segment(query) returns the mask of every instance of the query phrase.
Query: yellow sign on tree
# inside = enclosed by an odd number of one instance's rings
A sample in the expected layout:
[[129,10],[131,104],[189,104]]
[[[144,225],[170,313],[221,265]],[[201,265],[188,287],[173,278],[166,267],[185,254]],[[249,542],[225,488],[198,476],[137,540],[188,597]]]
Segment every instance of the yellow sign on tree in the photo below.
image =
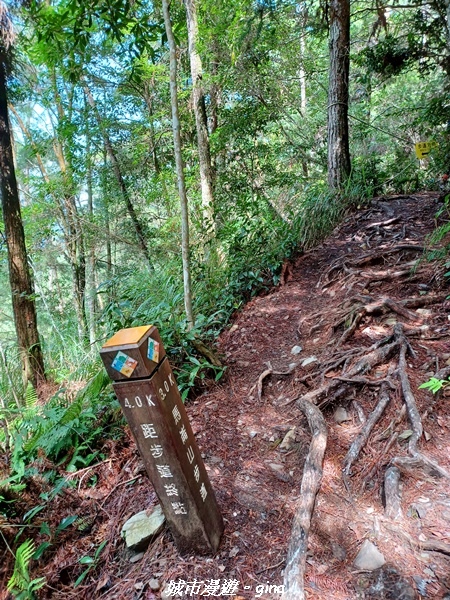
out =
[[419,160],[421,160],[425,158],[430,154],[431,150],[438,147],[438,143],[434,141],[429,141],[427,142],[420,142],[415,144],[415,148],[416,156]]

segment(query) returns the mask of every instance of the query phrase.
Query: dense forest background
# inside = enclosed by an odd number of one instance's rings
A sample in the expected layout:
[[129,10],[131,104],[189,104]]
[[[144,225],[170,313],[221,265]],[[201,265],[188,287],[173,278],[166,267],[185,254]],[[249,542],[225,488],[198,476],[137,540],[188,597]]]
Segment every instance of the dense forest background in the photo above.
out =
[[[225,369],[210,348],[233,314],[249,297],[280,282],[285,260],[319,242],[351,210],[374,196],[445,186],[450,166],[450,0],[326,1],[254,0],[147,2],[66,0],[50,2],[0,3],[0,110],[3,222],[0,226],[0,446],[6,456],[0,492],[0,519],[11,510],[12,497],[38,469],[38,457],[72,472],[104,457],[103,439],[121,435],[121,417],[97,354],[102,343],[120,328],[154,323],[159,329],[175,369],[184,400],[210,380],[220,379]],[[437,141],[428,158],[417,160],[415,143]],[[56,495],[65,481],[50,466],[45,473]],[[15,169],[8,162],[8,121]],[[20,199],[20,210],[11,203],[15,181]],[[338,37],[348,23],[349,39]],[[33,310],[37,318],[36,336],[25,338],[35,328]]]

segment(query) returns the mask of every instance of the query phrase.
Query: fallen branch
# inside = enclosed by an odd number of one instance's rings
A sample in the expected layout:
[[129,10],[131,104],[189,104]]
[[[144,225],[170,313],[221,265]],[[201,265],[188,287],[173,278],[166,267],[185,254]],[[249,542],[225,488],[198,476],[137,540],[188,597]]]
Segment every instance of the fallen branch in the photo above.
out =
[[305,596],[304,589],[304,577],[310,525],[316,497],[319,490],[322,477],[322,465],[327,442],[327,430],[325,421],[321,412],[317,407],[303,398],[299,398],[297,404],[307,418],[312,435],[309,451],[305,461],[298,505],[293,523],[284,573],[284,588],[282,600],[304,600]]

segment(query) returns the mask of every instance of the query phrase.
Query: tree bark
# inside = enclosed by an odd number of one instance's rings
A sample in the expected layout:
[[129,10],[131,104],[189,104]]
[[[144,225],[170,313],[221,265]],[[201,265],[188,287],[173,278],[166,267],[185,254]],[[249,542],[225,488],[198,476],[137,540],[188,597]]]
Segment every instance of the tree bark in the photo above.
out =
[[4,226],[8,255],[9,278],[11,288],[13,312],[18,345],[20,350],[25,381],[29,381],[35,386],[45,380],[45,373],[44,364],[37,326],[37,320],[33,286],[28,263],[22,219],[13,158],[12,144],[8,113],[5,58],[0,50],[0,183]]
[[330,28],[329,51],[330,56],[328,102],[328,183],[331,189],[338,191],[342,188],[350,173],[350,165],[348,117],[350,47],[350,0],[330,0]]
[[176,164],[176,169],[181,209],[182,241],[182,253],[185,309],[187,318],[188,329],[192,329],[195,324],[192,306],[192,298],[190,264],[189,229],[188,207],[184,174],[184,165],[182,155],[181,138],[178,105],[176,44],[174,39],[170,17],[169,6],[168,0],[162,0],[163,13],[166,32],[168,40],[170,55],[170,87],[172,118],[172,124],[174,143],[174,149]]
[[214,212],[213,173],[211,158],[204,93],[202,81],[203,71],[201,59],[197,49],[198,29],[197,13],[195,0],[184,0],[187,18],[188,42],[193,93],[193,110],[195,115],[199,161],[204,226],[207,236],[207,240],[211,238],[215,231]]
[[[96,320],[95,316],[96,298],[95,269],[96,262],[95,259],[95,242],[92,235],[89,244],[86,279],[87,279],[86,310],[86,314],[88,323],[89,337],[89,343],[92,352],[95,352],[96,330]],[[93,197],[92,164],[90,153],[90,138],[88,128],[86,134],[86,178],[88,202],[88,215],[90,220],[93,221],[94,216]]]

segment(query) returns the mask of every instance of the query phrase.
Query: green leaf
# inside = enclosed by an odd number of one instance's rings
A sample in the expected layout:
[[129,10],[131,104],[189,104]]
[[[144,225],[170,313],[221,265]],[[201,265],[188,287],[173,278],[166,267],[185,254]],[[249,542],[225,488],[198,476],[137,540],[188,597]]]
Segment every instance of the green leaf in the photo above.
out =
[[56,530],[56,534],[66,529],[76,521],[78,517],[78,515],[72,515],[62,519],[58,526]]
[[434,394],[441,390],[445,383],[445,382],[446,381],[437,379],[438,378],[431,377],[430,380],[424,383],[419,386],[419,389],[429,389]]
[[77,578],[74,584],[74,587],[78,587],[78,585],[80,585],[89,572],[90,570],[90,568],[88,568]]
[[50,542],[46,541],[46,542],[41,543],[33,555],[32,559],[36,560],[40,560],[39,559],[48,548],[52,545]]
[[41,511],[45,508],[45,505],[38,505],[30,510],[23,516],[23,520],[24,522],[31,521],[32,518]]
[[40,528],[40,533],[43,534],[50,536],[51,536],[51,531],[48,523],[46,522],[42,523],[42,524]]

